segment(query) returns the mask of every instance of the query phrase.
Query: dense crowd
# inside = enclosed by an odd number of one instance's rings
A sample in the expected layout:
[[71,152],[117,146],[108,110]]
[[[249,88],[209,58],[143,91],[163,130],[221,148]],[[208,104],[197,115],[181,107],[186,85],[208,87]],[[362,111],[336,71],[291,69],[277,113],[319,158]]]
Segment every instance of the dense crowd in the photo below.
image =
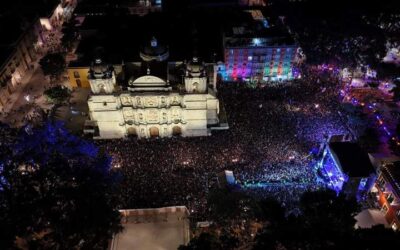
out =
[[[220,86],[219,97],[226,109],[230,130],[213,132],[212,136],[196,138],[178,138],[143,140],[134,139],[99,141],[99,146],[112,156],[114,169],[121,173],[122,183],[119,191],[120,206],[124,208],[155,207],[174,205],[187,205],[193,215],[201,217],[207,214],[207,194],[209,189],[217,185],[217,174],[227,169],[233,170],[235,178],[244,191],[257,197],[273,196],[289,207],[305,190],[316,189],[320,186],[315,173],[315,153],[323,142],[332,134],[344,134],[349,133],[337,113],[338,84],[335,80],[310,72],[306,80],[299,80],[289,84],[270,87],[249,88],[242,84],[226,83]],[[315,84],[317,80],[322,82]]]

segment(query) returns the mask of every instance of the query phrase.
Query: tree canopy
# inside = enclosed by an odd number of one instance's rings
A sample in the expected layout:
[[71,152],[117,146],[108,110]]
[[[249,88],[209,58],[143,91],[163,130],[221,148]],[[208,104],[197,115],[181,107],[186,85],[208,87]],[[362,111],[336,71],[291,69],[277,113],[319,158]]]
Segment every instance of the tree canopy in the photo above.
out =
[[203,233],[198,236],[199,237],[194,237],[187,246],[181,246],[177,249],[180,250],[221,250],[223,249],[221,244],[219,240],[214,234],[207,233]]
[[386,41],[387,43],[386,31],[376,20],[383,10],[382,4],[381,8],[374,7],[364,2],[342,1],[329,2],[313,0],[296,3],[290,3],[284,0],[279,1],[273,1],[274,10],[282,15],[286,15],[286,22],[307,57],[307,62],[313,64],[333,64],[342,67],[353,67],[361,65],[368,65],[375,67],[381,60],[386,53]]
[[61,86],[54,86],[44,91],[44,95],[45,95],[52,101],[56,103],[61,103],[63,102],[71,96],[69,89]]
[[259,217],[261,213],[260,207],[256,201],[251,197],[241,192],[236,190],[224,189],[212,189],[208,196],[208,203],[210,208],[211,214],[211,219],[218,222],[222,224],[227,221],[233,220],[237,218],[252,218]]
[[[42,128],[27,128],[19,132],[7,145],[10,149],[6,154],[1,154],[0,185],[0,228],[8,234],[1,234],[0,249],[9,249],[15,247],[34,249],[103,249],[113,234],[121,230],[119,213],[115,207],[111,193],[116,179],[110,171],[110,162],[107,156],[101,154],[94,145],[69,134],[60,123],[46,123]],[[1,132],[1,137],[6,137],[11,133]]]
[[365,130],[363,135],[358,138],[358,142],[363,149],[367,152],[368,152],[372,153],[377,151],[380,144],[379,137],[379,135],[376,129],[371,127],[370,127]]
[[277,223],[266,226],[261,234],[257,236],[254,249],[276,249],[280,247],[284,249],[340,249],[342,237],[347,237],[348,233],[353,231],[355,223],[354,217],[359,210],[356,200],[348,199],[341,195],[337,196],[334,191],[326,190],[321,191],[307,192],[301,197],[300,204],[300,215],[288,217],[280,223]]
[[44,75],[49,76],[51,77],[49,78],[55,79],[59,77],[65,70],[66,66],[65,55],[61,53],[50,53],[41,58],[39,62]]
[[64,50],[69,51],[72,49],[73,45],[79,37],[79,29],[75,26],[77,25],[77,21],[74,19],[71,20],[63,26],[62,31],[63,37],[62,35],[61,41],[61,45],[66,49]]

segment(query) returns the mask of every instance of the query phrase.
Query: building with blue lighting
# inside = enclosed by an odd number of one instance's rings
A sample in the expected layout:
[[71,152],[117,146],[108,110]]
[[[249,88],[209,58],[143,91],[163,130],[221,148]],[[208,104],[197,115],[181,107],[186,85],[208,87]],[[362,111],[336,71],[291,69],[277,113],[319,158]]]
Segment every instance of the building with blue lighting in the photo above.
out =
[[278,25],[273,24],[258,10],[244,11],[248,15],[243,21],[228,28],[224,34],[223,42],[224,50],[224,64],[220,65],[220,75],[224,81],[241,81],[261,83],[271,81],[290,80],[298,76],[294,69],[294,65],[299,51],[299,47],[286,31]]
[[345,141],[346,142],[341,141],[337,142],[329,142],[326,147],[319,167],[319,173],[323,180],[324,180],[328,187],[338,192],[342,192],[349,196],[354,196],[359,199],[371,189],[376,179],[376,171],[371,162],[369,155],[364,151],[361,148],[357,143]]

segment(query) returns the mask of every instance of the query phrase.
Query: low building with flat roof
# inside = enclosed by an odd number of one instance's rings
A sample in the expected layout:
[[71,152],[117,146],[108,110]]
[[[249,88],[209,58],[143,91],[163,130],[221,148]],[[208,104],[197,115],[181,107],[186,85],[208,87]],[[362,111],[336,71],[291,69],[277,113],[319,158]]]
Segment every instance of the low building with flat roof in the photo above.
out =
[[175,250],[181,245],[185,245],[190,241],[189,220],[189,210],[184,206],[175,206],[173,207],[154,208],[144,209],[136,209],[120,210],[122,217],[122,224],[124,228],[122,232],[114,236],[110,245],[109,250],[121,250],[144,249]]

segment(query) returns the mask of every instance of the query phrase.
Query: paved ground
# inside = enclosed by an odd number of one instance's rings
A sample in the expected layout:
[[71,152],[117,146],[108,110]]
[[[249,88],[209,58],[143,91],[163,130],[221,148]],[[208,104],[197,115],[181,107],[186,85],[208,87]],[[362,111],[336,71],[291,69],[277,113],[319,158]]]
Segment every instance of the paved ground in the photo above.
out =
[[153,214],[149,214],[144,211],[136,217],[129,218],[128,222],[123,224],[124,230],[115,236],[111,245],[110,249],[113,250],[149,249],[156,250],[175,250],[182,244],[187,244],[189,236],[189,222],[184,214],[179,212],[175,213],[161,213],[156,210]]

